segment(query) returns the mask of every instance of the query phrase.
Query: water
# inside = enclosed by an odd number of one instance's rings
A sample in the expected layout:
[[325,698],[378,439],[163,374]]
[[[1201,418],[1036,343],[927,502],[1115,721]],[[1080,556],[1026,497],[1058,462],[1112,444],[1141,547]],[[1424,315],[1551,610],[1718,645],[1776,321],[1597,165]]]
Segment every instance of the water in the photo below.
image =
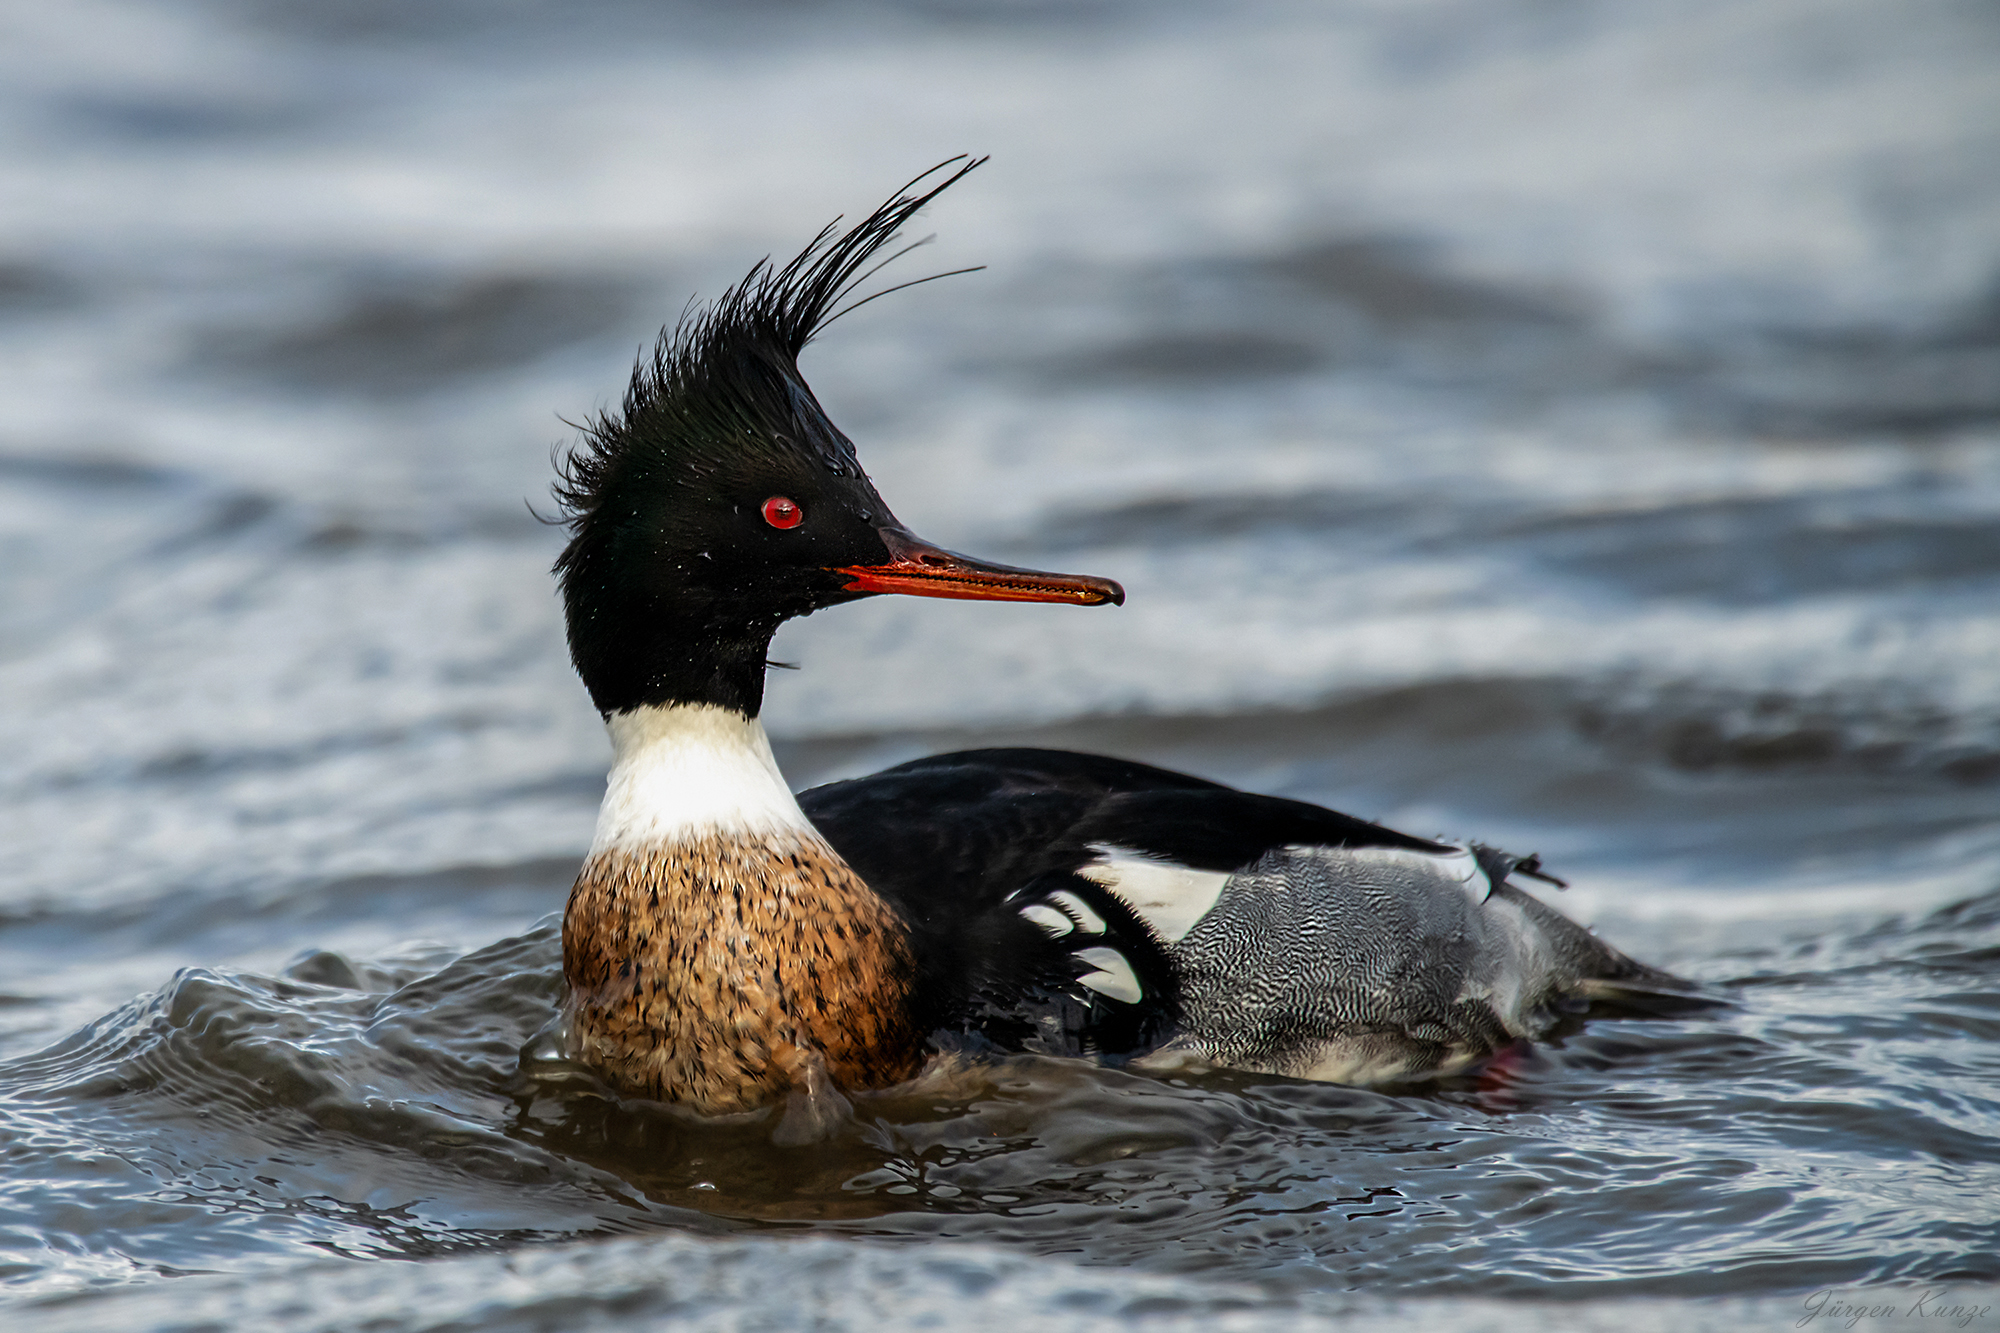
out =
[[[1817,1290],[1909,1306],[1930,1287],[1992,1300],[2000,1269],[2000,257],[2000,27],[1979,4],[1592,4],[814,6],[90,3],[5,14],[0,225],[0,1047],[0,1291],[11,1327],[553,1327],[893,1325],[1659,1327],[1791,1326]],[[1116,612],[880,600],[794,624],[779,638],[767,720],[800,786],[963,743],[1024,742],[1116,751],[1430,831],[1537,850],[1575,886],[1559,904],[1639,957],[1717,986],[1728,1007],[1674,1019],[1591,1022],[1478,1077],[1393,1095],[1224,1075],[1189,1083],[1025,1060],[858,1102],[855,1122],[813,1149],[774,1146],[766,1119],[712,1126],[611,1100],[584,1075],[532,1057],[559,986],[554,920],[590,828],[608,748],[566,661],[547,571],[559,539],[529,517],[565,425],[615,398],[634,349],[685,302],[961,150],[996,154],[926,218],[940,239],[908,264],[989,269],[870,305],[809,353],[805,369],[903,519],[955,549],[1118,577],[1132,597]]]

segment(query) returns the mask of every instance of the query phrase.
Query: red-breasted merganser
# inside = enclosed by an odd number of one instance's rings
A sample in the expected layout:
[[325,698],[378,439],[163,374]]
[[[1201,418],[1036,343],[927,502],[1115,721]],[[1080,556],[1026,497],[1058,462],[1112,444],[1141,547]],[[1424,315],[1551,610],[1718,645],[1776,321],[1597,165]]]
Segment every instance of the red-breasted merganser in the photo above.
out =
[[593,844],[568,902],[563,931],[571,1052],[625,1092],[722,1114],[829,1087],[873,1090],[911,1078],[938,1052],[1027,1051],[1133,1061],[1147,1068],[1217,1066],[1357,1084],[1420,1078],[1466,1066],[1607,992],[1673,985],[1673,978],[1632,961],[1509,882],[1510,872],[1542,877],[1536,862],[1402,834],[1346,815],[1116,758],[1047,750],[993,749],[936,756],[793,796],[777,769],[759,718],[770,639],[784,620],[878,593],[1095,606],[1124,600],[1110,579],[990,565],[922,542],[896,519],[801,376],[796,361],[912,215],[979,163],[960,159],[924,175],[852,229],[832,225],[783,267],[761,263],[715,303],[686,317],[639,365],[621,409],[592,421],[555,488],[573,537],[557,563],[574,663],[609,728],[616,753]]

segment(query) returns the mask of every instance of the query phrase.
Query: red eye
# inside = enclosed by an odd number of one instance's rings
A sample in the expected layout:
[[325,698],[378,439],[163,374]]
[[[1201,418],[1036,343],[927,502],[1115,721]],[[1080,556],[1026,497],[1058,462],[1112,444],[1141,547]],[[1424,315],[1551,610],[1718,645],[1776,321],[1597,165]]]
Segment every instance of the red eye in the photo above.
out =
[[803,520],[803,511],[793,500],[782,496],[773,496],[765,501],[761,511],[764,518],[771,526],[781,529],[790,529],[798,526]]

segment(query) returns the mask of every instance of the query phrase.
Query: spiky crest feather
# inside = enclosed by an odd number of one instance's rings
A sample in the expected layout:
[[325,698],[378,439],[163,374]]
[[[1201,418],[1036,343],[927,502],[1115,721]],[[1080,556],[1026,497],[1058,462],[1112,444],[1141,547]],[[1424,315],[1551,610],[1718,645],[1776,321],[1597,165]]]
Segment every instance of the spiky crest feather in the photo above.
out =
[[[867,268],[919,210],[988,159],[960,155],[921,173],[860,223],[842,233],[838,217],[781,268],[761,259],[736,285],[706,307],[692,307],[638,360],[620,411],[601,413],[582,424],[583,439],[555,462],[558,478],[552,488],[562,522],[579,535],[624,470],[648,454],[662,462],[677,443],[696,439],[723,442],[779,426],[805,388],[797,379],[796,359],[807,343],[830,323],[880,295],[971,269],[935,274],[841,305],[860,285],[914,244]],[[826,460],[839,473],[855,465],[850,447]],[[791,388],[782,401],[769,401],[776,380]],[[943,179],[920,190],[922,183],[955,166]],[[737,391],[718,394],[718,379]],[[566,573],[568,551],[557,570]]]

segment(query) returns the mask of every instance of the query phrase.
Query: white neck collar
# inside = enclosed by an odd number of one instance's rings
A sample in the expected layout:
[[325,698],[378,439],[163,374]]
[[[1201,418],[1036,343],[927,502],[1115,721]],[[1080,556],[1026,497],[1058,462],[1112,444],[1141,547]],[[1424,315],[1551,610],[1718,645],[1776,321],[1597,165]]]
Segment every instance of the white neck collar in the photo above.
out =
[[612,715],[607,724],[615,752],[591,850],[593,855],[617,848],[688,841],[711,835],[761,837],[814,832],[779,772],[761,721],[712,704],[642,706]]

